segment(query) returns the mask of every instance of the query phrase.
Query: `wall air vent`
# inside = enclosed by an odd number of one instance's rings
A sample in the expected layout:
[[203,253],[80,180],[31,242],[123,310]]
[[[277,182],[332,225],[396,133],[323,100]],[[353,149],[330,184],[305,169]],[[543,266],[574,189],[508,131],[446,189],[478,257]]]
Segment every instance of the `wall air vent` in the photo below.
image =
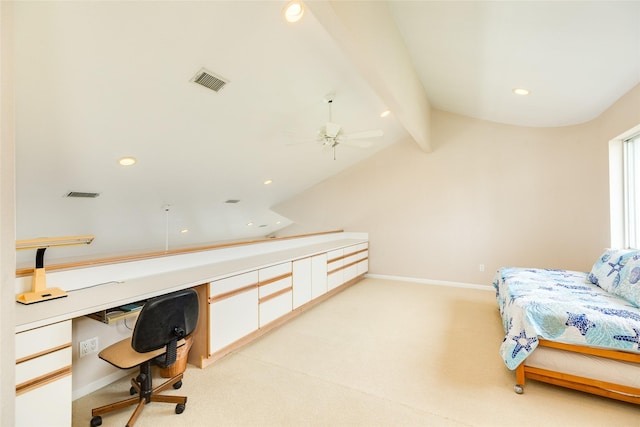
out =
[[236,199],[231,199],[227,200],[223,203],[230,204],[235,204],[240,202],[240,200]]
[[203,86],[216,92],[219,92],[228,82],[220,77],[215,75],[207,70],[203,68],[197,72],[195,76],[190,80],[195,83]]
[[99,195],[99,193],[89,192],[80,192],[72,191],[68,193],[67,192],[66,197],[77,198],[97,198]]

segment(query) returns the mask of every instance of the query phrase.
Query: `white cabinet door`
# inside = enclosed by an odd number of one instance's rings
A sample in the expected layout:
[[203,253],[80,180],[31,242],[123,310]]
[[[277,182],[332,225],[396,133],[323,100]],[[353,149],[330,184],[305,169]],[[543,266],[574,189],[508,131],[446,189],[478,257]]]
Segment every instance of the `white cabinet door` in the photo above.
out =
[[48,427],[68,427],[72,425],[72,378],[70,374],[64,377],[34,389],[26,393],[17,395],[15,401],[15,426],[20,427],[47,426]]
[[293,310],[310,301],[312,297],[312,262],[311,258],[304,258],[293,262]]
[[210,339],[209,353],[212,354],[253,332],[258,329],[258,271],[248,273],[223,279],[218,281],[210,282],[210,323],[209,327]]
[[327,253],[318,255],[312,257],[311,262],[311,274],[312,300],[326,293],[328,288],[327,287]]

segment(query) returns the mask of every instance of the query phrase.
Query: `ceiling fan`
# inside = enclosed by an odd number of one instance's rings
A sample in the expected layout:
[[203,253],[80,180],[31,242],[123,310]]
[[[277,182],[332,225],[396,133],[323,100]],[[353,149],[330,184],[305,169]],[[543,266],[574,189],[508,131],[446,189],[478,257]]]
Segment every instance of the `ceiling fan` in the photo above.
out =
[[333,158],[336,159],[335,153],[337,145],[341,144],[358,146],[363,148],[366,146],[362,145],[352,144],[351,141],[359,139],[365,139],[383,136],[383,130],[370,130],[347,134],[344,133],[341,125],[333,122],[332,113],[332,105],[334,101],[334,95],[331,94],[326,96],[324,100],[329,105],[329,119],[327,123],[318,130],[317,139],[323,146],[331,148],[333,151]]

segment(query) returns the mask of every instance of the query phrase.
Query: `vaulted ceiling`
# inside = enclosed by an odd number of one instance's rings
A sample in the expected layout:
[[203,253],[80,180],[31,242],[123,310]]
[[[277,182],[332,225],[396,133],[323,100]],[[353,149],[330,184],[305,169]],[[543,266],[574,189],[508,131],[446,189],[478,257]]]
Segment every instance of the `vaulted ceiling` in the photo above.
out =
[[[89,249],[56,250],[56,255],[103,254],[135,250],[155,250],[183,245],[269,235],[291,223],[269,208],[401,140],[411,138],[429,155],[429,109],[434,108],[478,118],[521,126],[564,126],[592,120],[640,81],[640,2],[567,2],[309,1],[303,20],[291,25],[281,18],[285,1],[48,2],[16,2],[14,8],[14,52],[16,115],[17,238],[93,233],[97,237]],[[370,130],[382,130],[385,135],[338,145],[335,153],[316,140],[319,129],[330,119],[327,95],[332,94],[331,118],[347,134]],[[202,67],[228,83],[217,93],[191,81]],[[66,198],[71,191],[100,193],[96,198]],[[117,164],[121,157],[135,156],[137,164],[127,167]],[[511,91],[518,86],[531,90],[529,96],[517,97]],[[386,108],[391,110],[389,117],[379,117]]]

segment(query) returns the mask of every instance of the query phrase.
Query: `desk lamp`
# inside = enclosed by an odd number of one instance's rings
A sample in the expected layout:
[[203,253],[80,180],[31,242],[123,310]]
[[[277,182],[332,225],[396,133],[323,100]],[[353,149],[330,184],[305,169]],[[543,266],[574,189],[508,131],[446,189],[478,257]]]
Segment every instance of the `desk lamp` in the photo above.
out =
[[32,286],[31,291],[16,295],[16,301],[23,304],[30,304],[58,298],[66,297],[67,293],[63,290],[59,288],[47,288],[44,264],[44,255],[46,248],[54,246],[69,246],[85,244],[89,244],[94,240],[94,235],[82,235],[78,236],[71,236],[51,238],[41,238],[22,240],[16,240],[16,250],[37,249],[35,265],[32,281]]

